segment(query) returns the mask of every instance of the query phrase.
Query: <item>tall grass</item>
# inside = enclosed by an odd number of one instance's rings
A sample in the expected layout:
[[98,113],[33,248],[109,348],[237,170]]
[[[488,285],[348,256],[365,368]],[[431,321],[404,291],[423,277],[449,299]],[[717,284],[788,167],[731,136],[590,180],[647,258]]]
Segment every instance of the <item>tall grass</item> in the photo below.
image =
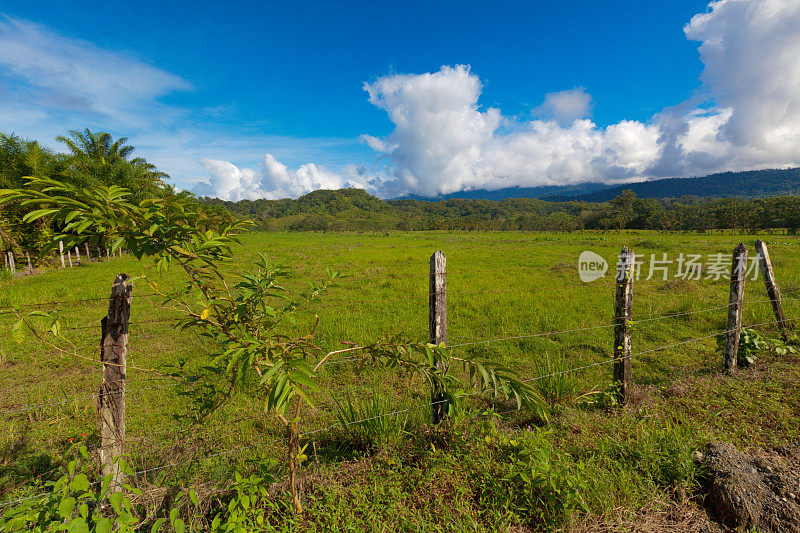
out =
[[561,354],[553,355],[546,353],[535,360],[532,385],[549,405],[571,403],[578,395],[582,379],[580,375]]
[[336,416],[339,423],[339,431],[353,447],[365,450],[376,451],[384,449],[396,442],[402,437],[408,420],[409,411],[400,406],[393,404],[390,397],[374,394],[369,398],[362,400],[355,399],[348,395],[342,402],[335,400],[336,406]]

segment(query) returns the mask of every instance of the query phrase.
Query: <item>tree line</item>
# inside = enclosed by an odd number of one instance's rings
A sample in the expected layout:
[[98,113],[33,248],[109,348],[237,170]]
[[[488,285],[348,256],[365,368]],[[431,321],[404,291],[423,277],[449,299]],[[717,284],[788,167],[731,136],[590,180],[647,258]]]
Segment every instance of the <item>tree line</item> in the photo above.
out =
[[218,199],[202,198],[205,203],[223,206],[237,215],[251,219],[263,230],[304,231],[439,230],[504,230],[561,231],[643,229],[665,231],[707,231],[717,229],[752,231],[784,229],[793,234],[800,228],[800,196],[788,196],[751,199],[729,198],[702,198],[695,196],[662,199],[640,198],[632,190],[624,190],[611,201],[598,203],[579,201],[554,202],[537,199],[480,200],[470,199],[454,199],[432,202],[412,199],[382,200],[358,189],[317,190],[297,199],[224,201]]
[[[177,192],[174,187],[166,182],[169,176],[143,157],[133,157],[134,148],[125,137],[114,140],[109,133],[86,130],[80,131],[74,130],[55,139],[67,147],[63,153],[45,147],[37,141],[24,139],[14,134],[0,133],[0,189],[18,189],[26,187],[29,177],[46,178],[81,188],[89,188],[96,185],[124,187],[132,192],[127,201],[139,204],[142,200],[175,196],[197,203],[203,215],[197,224],[215,227],[232,220],[231,214],[225,207],[194,201],[189,193]],[[0,251],[28,252],[34,260],[46,258],[52,245],[52,237],[63,229],[41,219],[30,225],[22,220],[31,210],[15,202],[0,207]],[[109,244],[101,237],[95,237],[90,245],[105,249]]]

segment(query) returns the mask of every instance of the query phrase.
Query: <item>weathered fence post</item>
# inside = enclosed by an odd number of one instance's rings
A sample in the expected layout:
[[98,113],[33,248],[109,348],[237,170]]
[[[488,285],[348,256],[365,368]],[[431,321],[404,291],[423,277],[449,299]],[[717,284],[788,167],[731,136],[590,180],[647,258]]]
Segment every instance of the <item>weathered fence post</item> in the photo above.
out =
[[101,249],[99,246],[95,249],[97,249],[97,260],[99,263],[102,259],[102,254]]
[[85,243],[85,248],[87,260],[87,262],[90,262],[91,260],[90,252],[88,242]]
[[635,265],[635,254],[629,247],[623,246],[619,257],[616,281],[615,304],[614,355],[614,380],[617,385],[617,398],[619,403],[624,405],[630,400],[631,392],[631,333],[629,323],[632,313],[633,278]]
[[79,250],[79,248],[76,244],[75,248],[77,264],[80,266],[81,264],[81,258]]
[[11,275],[14,276],[16,275],[16,271],[15,262],[14,258],[13,251],[9,251],[8,254],[9,264]]
[[63,242],[59,240],[59,247],[60,257],[62,269],[66,267],[64,257],[64,253],[63,255],[64,249]]
[[26,251],[27,265],[27,273],[32,275],[33,269],[29,253],[30,252]]
[[744,244],[740,243],[734,250],[732,260],[728,315],[723,365],[724,370],[729,374],[733,373],[737,364],[737,357],[741,332],[742,314],[746,269],[747,271],[747,258],[748,252]]
[[762,240],[757,240],[755,245],[766,290],[772,306],[776,320],[781,331],[784,341],[788,340],[788,334],[786,326],[786,318],[782,306],[782,302],[780,290],[776,282],[768,250],[766,245]]
[[73,266],[72,258],[71,254],[71,250],[67,249],[67,254],[69,266],[71,269]]
[[129,278],[126,274],[118,274],[112,287],[107,316],[102,319],[101,360],[103,364],[103,380],[99,395],[100,434],[101,440],[100,457],[103,475],[113,474],[112,483],[112,491],[122,483],[124,475],[119,464],[114,462],[114,458],[124,453],[125,425],[125,387],[129,321],[133,286],[128,282]]
[[[441,251],[437,251],[430,257],[429,292],[429,337],[430,343],[438,345],[447,342],[446,280],[446,257]],[[447,412],[446,397],[438,386],[434,386],[431,395],[432,424],[439,424],[445,417]],[[435,362],[437,369],[446,370],[444,363],[437,358]]]

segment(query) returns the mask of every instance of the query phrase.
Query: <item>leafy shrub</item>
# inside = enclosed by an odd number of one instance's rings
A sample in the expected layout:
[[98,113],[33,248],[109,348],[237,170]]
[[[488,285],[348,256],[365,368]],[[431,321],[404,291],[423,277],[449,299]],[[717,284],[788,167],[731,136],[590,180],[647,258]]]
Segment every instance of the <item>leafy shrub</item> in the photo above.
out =
[[[771,351],[780,356],[796,353],[796,348],[790,343],[786,343],[779,339],[769,338],[762,336],[757,330],[749,328],[742,328],[737,355],[737,362],[738,366],[750,366],[754,364],[757,358],[758,353],[765,351]],[[717,342],[719,350],[724,350],[726,342],[726,334],[717,335]]]
[[284,503],[272,500],[269,496],[268,488],[275,480],[270,477],[259,477],[253,474],[245,478],[237,472],[235,476],[235,481],[231,487],[234,492],[233,496],[228,502],[224,511],[217,514],[212,521],[210,528],[211,533],[233,533],[272,530],[269,520],[271,511],[279,515],[283,528],[289,525],[285,522],[291,515],[289,507]]
[[[141,494],[139,490],[127,484],[122,484],[121,490],[111,491],[112,474],[105,476],[97,482],[91,482],[86,472],[86,462],[88,458],[88,452],[85,446],[81,444],[71,446],[68,454],[74,457],[66,466],[64,473],[55,481],[44,482],[44,492],[40,495],[18,501],[17,505],[9,508],[0,517],[0,531],[5,532],[23,531],[40,532],[60,531],[81,532],[133,532],[137,521],[133,514],[130,500],[124,493]],[[132,475],[133,471],[123,456],[116,459],[126,475]]]
[[476,481],[481,508],[501,509],[515,519],[537,530],[550,531],[562,524],[575,510],[588,511],[585,495],[589,489],[583,463],[571,461],[569,457],[559,456],[550,439],[549,431],[532,431],[510,437],[496,430],[492,430],[481,438],[493,449],[499,471],[493,472],[484,464],[477,466]]

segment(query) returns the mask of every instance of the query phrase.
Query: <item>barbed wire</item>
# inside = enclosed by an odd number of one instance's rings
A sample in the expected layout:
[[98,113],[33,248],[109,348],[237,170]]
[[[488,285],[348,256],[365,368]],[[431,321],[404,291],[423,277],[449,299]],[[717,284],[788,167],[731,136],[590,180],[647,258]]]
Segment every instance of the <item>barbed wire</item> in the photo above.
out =
[[[139,476],[173,467],[180,466],[200,460],[206,460],[248,449],[261,447],[280,442],[282,438],[277,438],[266,442],[238,447],[224,451],[174,462],[164,465],[139,470],[134,472],[134,476]],[[301,433],[300,438],[319,434],[341,426],[349,426],[381,418],[410,412],[414,408],[407,408],[343,423],[339,422],[327,427]],[[613,358],[533,377],[519,381],[523,383],[529,383],[535,381],[620,361],[620,357]],[[737,329],[730,329],[715,332],[711,334],[661,346],[630,354],[631,358],[660,350],[678,346],[705,339],[736,330]],[[41,494],[0,503],[0,508],[30,500],[46,497],[49,493],[39,493]],[[493,389],[483,389],[463,395],[463,397],[470,397],[484,394],[488,392],[493,392]],[[447,403],[450,400],[445,399],[431,402],[431,407]],[[756,327],[764,325],[777,323],[777,320],[750,325],[749,327]],[[101,481],[95,481],[89,486],[96,486]],[[800,318],[791,320],[800,320]]]

